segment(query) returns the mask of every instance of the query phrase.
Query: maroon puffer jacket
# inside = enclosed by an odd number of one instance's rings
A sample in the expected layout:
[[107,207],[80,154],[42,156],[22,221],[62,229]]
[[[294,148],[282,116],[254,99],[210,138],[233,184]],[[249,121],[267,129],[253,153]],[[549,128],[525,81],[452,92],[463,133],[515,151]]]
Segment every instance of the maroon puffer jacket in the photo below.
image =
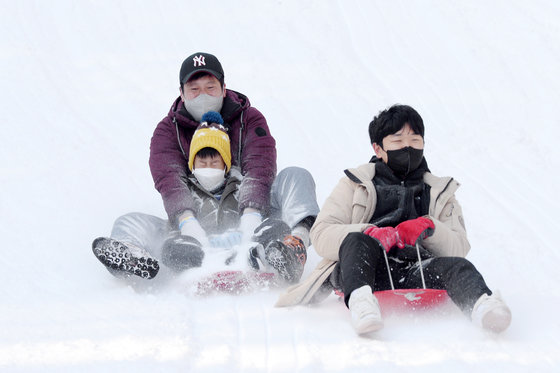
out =
[[[249,207],[264,211],[269,207],[270,189],[276,174],[276,154],[275,141],[270,132],[265,118],[259,111],[251,106],[247,97],[235,91],[227,90],[221,113],[227,127],[231,142],[232,165],[236,165],[241,169],[243,176],[238,198],[240,210]],[[155,187],[161,193],[166,211],[172,224],[176,225],[178,216],[188,209],[194,209],[193,198],[186,184],[188,169],[188,158],[190,143],[198,124],[185,109],[180,97],[174,102],[168,114],[156,127],[151,142],[149,163]]]

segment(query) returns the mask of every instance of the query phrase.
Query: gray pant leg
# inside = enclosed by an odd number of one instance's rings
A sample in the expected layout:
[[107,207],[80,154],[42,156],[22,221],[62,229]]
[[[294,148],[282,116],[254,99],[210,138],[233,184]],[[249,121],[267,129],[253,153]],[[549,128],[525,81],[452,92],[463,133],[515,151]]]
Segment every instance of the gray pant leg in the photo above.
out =
[[130,213],[119,217],[115,222],[111,234],[111,238],[115,239],[122,242],[132,244],[144,249],[157,259],[161,258],[161,247],[163,243],[171,234],[171,230],[167,221],[158,217],[142,213]]
[[278,174],[273,183],[271,189],[271,217],[279,218],[288,224],[292,228],[302,220],[308,216],[317,216],[319,209],[316,198],[315,184],[312,176],[306,169],[298,167],[289,167],[284,169]]

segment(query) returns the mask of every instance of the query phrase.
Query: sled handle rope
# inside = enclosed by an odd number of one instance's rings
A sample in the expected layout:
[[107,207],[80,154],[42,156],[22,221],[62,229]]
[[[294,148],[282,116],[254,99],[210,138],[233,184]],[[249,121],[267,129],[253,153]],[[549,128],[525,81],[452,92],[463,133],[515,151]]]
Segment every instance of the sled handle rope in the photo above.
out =
[[426,289],[426,287],[423,270],[422,262],[420,254],[419,245],[418,241],[417,243],[416,241],[416,248],[418,259],[421,276],[422,283],[423,287],[423,289]]
[[[416,250],[418,258],[419,266],[420,270],[423,289],[426,289],[425,279],[424,277],[422,263],[421,257],[420,255],[419,244],[420,243],[416,242]],[[391,290],[395,290],[388,261],[387,252],[382,248],[385,260],[389,278],[391,286]]]
[[388,260],[387,253],[385,249],[381,248],[382,252],[383,252],[386,264],[387,269],[390,282],[391,288],[393,290],[395,290],[391,274]]

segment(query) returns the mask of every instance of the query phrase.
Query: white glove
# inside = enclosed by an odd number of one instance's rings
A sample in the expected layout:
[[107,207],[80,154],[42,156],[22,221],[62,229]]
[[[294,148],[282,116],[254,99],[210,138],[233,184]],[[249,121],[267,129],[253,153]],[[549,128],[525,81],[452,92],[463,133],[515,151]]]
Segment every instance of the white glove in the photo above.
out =
[[250,212],[246,212],[241,216],[240,220],[239,229],[242,234],[242,242],[250,242],[255,230],[261,223],[262,219],[262,215],[257,211],[252,211]]
[[194,238],[200,242],[203,247],[208,246],[209,244],[207,237],[205,232],[196,218],[193,215],[185,214],[180,218],[179,227],[182,235],[189,236]]

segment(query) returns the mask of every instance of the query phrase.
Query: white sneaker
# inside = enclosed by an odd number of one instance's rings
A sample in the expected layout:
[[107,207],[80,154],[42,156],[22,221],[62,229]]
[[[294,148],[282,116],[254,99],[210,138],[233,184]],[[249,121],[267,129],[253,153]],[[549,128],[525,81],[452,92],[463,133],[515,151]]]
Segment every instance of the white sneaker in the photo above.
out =
[[351,322],[357,334],[363,334],[376,331],[382,328],[384,324],[381,315],[379,304],[377,299],[373,294],[371,287],[366,285],[355,290],[351,293],[348,305],[351,312]]
[[471,313],[472,320],[475,324],[485,329],[490,330],[496,333],[500,333],[507,329],[510,325],[512,316],[509,307],[504,302],[498,292],[494,292],[491,296],[484,294],[478,299],[473,308],[472,315]]

